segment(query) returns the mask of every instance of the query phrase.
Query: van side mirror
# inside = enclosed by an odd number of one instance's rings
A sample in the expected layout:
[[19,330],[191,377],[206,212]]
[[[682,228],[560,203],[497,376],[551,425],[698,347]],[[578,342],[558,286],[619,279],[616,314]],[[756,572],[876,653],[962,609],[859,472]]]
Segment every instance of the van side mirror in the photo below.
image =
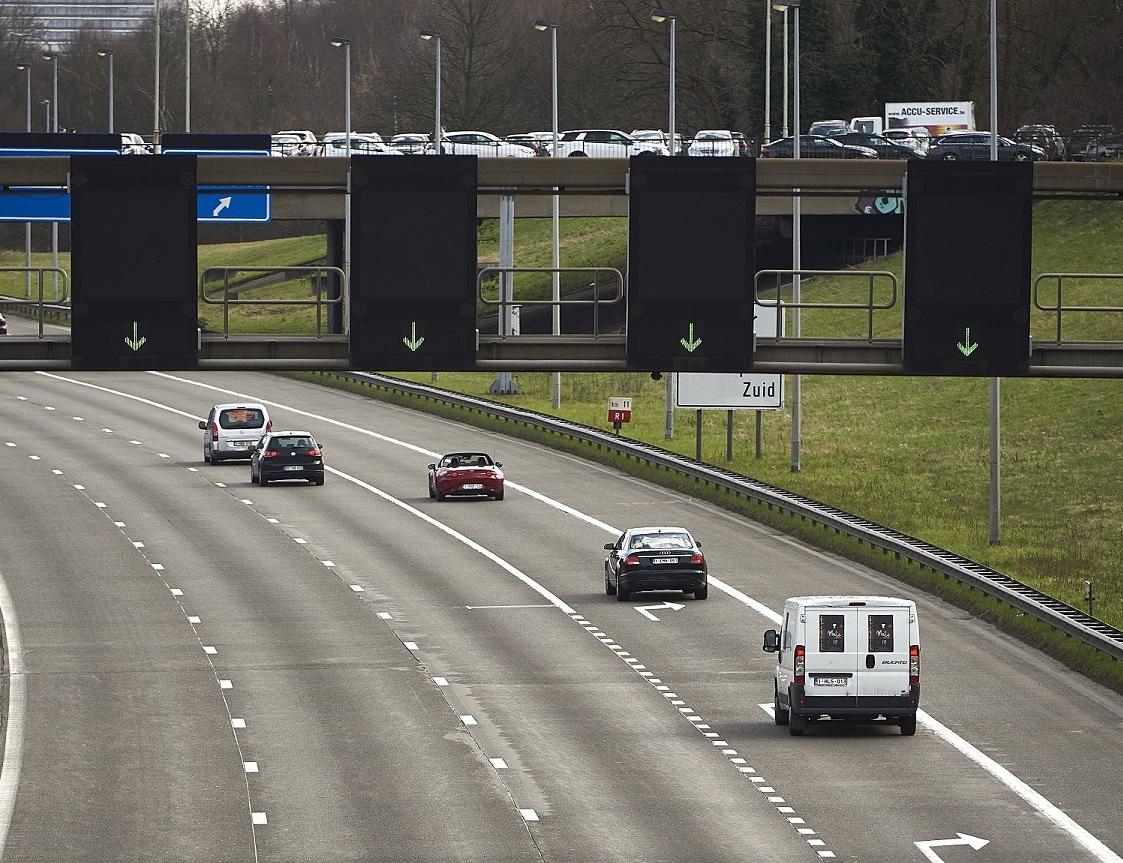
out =
[[779,651],[779,635],[775,629],[769,629],[764,634],[763,651],[771,653]]
[[198,428],[201,430],[206,430],[207,426],[207,424],[205,420],[200,420],[198,423]]

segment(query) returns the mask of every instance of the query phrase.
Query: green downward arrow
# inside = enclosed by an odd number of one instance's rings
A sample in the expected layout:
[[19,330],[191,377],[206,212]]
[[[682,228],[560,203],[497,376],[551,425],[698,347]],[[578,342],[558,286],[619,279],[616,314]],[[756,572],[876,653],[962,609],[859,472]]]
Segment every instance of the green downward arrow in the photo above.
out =
[[957,348],[965,357],[969,357],[979,346],[978,343],[972,343],[970,333],[970,329],[968,326],[965,330],[965,336],[963,342],[957,342]]
[[140,336],[138,339],[138,322],[134,321],[133,324],[133,335],[131,339],[127,336],[124,339],[125,343],[134,352],[138,351],[147,341],[146,337]]
[[694,334],[694,323],[689,323],[689,333],[688,338],[680,339],[680,344],[689,352],[694,352],[702,343],[701,337],[695,339]]
[[402,341],[411,352],[415,352],[425,341],[424,337],[417,337],[416,330],[416,321],[411,322],[411,337],[403,337]]

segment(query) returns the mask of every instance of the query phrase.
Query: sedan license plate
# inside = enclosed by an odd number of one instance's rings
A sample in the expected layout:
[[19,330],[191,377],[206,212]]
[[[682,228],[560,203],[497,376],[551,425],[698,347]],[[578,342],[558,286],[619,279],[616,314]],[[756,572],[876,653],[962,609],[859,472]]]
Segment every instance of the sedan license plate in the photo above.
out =
[[470,484],[462,484],[461,487],[464,490],[482,490],[484,485],[477,483],[472,483]]
[[300,465],[288,465],[283,467],[285,471],[301,471],[305,468]]
[[676,564],[679,560],[676,558],[653,558],[651,562],[653,565],[672,564]]
[[849,678],[840,676],[814,676],[814,682],[816,686],[839,686],[843,687],[848,686]]

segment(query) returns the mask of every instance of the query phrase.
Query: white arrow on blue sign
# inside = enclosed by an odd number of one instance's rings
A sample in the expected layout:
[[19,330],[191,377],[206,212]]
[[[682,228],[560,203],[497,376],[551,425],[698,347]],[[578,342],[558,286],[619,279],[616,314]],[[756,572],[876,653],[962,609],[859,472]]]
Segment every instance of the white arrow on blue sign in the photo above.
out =
[[[201,222],[269,222],[271,218],[270,195],[251,191],[268,187],[254,186],[222,188],[201,186],[198,191],[197,208],[197,220]],[[167,149],[162,152],[166,155],[251,156],[269,157],[269,151],[253,150],[219,150]]]

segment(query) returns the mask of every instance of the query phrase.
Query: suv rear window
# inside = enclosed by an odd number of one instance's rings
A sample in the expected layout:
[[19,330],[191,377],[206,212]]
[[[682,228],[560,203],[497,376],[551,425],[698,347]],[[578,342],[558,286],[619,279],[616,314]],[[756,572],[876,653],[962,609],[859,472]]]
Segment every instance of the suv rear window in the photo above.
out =
[[256,429],[265,426],[265,417],[263,411],[258,408],[250,408],[240,407],[222,410],[219,414],[218,421],[221,428],[228,429]]

